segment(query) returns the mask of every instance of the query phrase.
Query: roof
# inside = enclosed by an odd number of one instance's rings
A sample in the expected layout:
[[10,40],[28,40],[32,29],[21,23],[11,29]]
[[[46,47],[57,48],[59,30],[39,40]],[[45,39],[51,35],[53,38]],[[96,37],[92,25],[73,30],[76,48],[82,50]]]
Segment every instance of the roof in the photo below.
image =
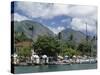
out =
[[16,44],[15,43],[15,47],[25,47],[23,46],[27,47],[32,46],[32,42],[28,41],[22,41],[24,42],[20,42]]
[[42,58],[47,58],[47,55],[43,55]]

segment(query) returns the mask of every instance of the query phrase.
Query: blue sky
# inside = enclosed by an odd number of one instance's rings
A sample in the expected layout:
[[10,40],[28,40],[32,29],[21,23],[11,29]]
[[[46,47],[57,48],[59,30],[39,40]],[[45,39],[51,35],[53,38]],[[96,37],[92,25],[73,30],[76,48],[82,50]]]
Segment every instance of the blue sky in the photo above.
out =
[[[78,31],[85,31],[86,29],[86,25],[87,23],[88,31],[89,32],[94,34],[96,33],[96,29],[97,15],[97,7],[95,6],[91,6],[72,5],[62,4],[46,3],[26,2],[20,1],[22,2],[14,2],[14,4],[12,6],[12,15],[14,15],[14,19],[11,20],[15,20],[18,21],[27,20],[31,20],[36,21],[41,23],[47,27],[51,30],[56,34],[61,31],[67,28],[71,28]],[[14,12],[13,10],[14,8]]]

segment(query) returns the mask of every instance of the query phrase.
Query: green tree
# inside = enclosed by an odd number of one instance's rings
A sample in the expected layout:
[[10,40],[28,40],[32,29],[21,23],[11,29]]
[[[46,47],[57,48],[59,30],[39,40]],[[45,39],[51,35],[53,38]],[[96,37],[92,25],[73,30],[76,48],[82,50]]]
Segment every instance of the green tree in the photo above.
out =
[[52,37],[44,36],[39,36],[37,40],[34,44],[35,45],[33,45],[36,53],[40,55],[47,54],[45,55],[52,56],[56,56],[60,53],[61,47],[60,49],[60,44],[58,40],[58,39]]
[[97,54],[97,37],[95,36],[93,36],[91,40],[91,56],[96,56]]
[[73,34],[70,34],[70,35],[67,42],[66,41],[68,48],[76,49],[75,41],[74,38]]
[[74,49],[70,48],[66,48],[64,54],[65,55],[67,55],[71,57],[74,55],[80,55],[80,52]]
[[61,56],[66,56],[67,55],[71,57],[74,55],[80,55],[81,52],[77,50],[70,47],[67,47],[69,46],[65,43],[63,43],[62,47],[62,51],[63,55]]
[[16,32],[15,31],[14,36],[15,43],[24,41],[28,39],[24,33],[25,32]]
[[28,47],[21,47],[17,53],[19,57],[19,59],[23,59],[24,61],[28,60],[26,59],[31,56],[31,49]]
[[69,41],[72,41],[73,39],[73,35],[72,33],[69,37]]
[[90,55],[91,51],[91,42],[90,41],[86,42],[88,41],[82,41],[79,45],[77,49],[78,50],[83,53],[81,54],[83,55]]
[[31,32],[32,33],[31,38],[33,38],[33,33],[34,27],[32,26],[30,27],[29,28],[29,29]]

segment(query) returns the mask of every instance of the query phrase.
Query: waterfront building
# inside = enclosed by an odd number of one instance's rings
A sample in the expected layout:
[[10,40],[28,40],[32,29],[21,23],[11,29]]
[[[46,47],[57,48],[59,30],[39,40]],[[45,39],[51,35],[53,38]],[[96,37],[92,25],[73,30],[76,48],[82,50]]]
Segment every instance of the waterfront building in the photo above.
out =
[[69,58],[69,56],[67,54],[65,57],[64,55],[64,60],[68,60]]
[[34,55],[31,56],[31,60],[33,64],[39,64],[40,63],[40,59],[39,56],[34,54]]
[[12,63],[17,64],[19,63],[18,55],[15,53],[14,54],[13,56],[14,60],[14,62]]
[[42,57],[42,61],[40,61],[44,64],[47,64],[48,63],[48,59],[47,55],[43,55]]

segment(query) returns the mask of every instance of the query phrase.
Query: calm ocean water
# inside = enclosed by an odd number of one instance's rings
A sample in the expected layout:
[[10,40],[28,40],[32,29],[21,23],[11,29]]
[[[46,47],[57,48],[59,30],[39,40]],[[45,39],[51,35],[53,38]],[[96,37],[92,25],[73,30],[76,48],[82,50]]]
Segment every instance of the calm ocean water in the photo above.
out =
[[43,72],[47,72],[60,71],[64,71],[75,70],[79,70],[92,69],[97,69],[97,64],[73,64],[71,65],[44,65],[30,66],[15,66],[15,72],[16,74],[23,73],[30,73]]

